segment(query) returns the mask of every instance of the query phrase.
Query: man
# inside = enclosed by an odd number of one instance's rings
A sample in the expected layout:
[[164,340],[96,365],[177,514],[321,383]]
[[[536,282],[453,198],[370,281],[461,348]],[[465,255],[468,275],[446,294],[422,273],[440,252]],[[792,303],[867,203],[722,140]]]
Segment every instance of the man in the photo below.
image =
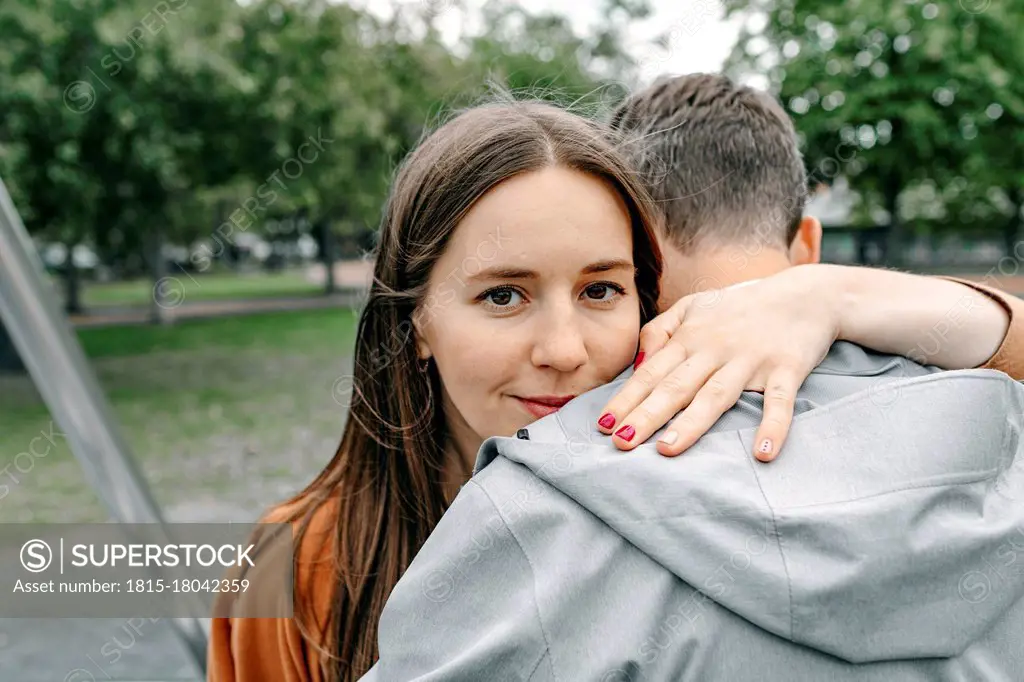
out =
[[[751,459],[763,397],[748,391],[682,458],[664,458],[650,441],[625,454],[592,427],[599,411],[631,375],[632,369],[522,430],[519,438],[489,438],[479,452],[475,475],[458,496],[391,595],[380,621],[380,659],[367,680],[632,680],[791,680],[1024,679],[1024,539],[1024,388],[1005,374],[986,369],[939,373],[934,368],[838,342],[800,388],[784,457],[766,467]],[[801,215],[805,180],[789,122],[769,99],[714,75],[663,80],[628,101],[614,117],[617,126],[650,137],[666,116],[676,116],[686,136],[636,152],[657,196],[687,209],[677,214],[666,206],[667,273],[692,278],[663,284],[668,296],[684,294],[703,276],[725,286],[817,259],[821,226]],[[719,183],[708,183],[693,160],[708,164]],[[750,229],[753,225],[766,248],[750,250]],[[775,207],[745,199],[759,190]],[[801,189],[772,194],[771,182]]]
[[[781,366],[761,370],[744,384],[737,381],[747,370],[738,364],[717,367],[716,352],[732,341],[720,322],[725,311],[740,319],[755,305],[773,305],[782,284],[787,297],[799,299],[820,281],[820,272],[796,266],[819,263],[822,226],[814,217],[802,215],[808,183],[790,119],[768,94],[735,85],[722,75],[697,75],[662,79],[630,99],[614,113],[612,124],[627,134],[627,148],[666,218],[660,238],[664,262],[659,309],[680,313],[661,316],[642,333],[638,360],[646,353],[645,369],[629,379],[599,414],[602,432],[616,435],[611,441],[623,450],[632,447],[618,432],[625,431],[633,444],[645,441],[683,407],[687,407],[659,438],[658,451],[670,456],[683,452],[736,402],[744,388],[765,394],[762,424],[755,439],[754,457],[768,462],[780,452],[792,412],[791,403],[810,367]],[[908,356],[923,364],[971,368],[990,357],[985,367],[1000,369],[1020,379],[1024,364],[1006,360],[1024,356],[1016,331],[1005,334],[1000,349],[992,355],[998,341],[988,331],[1003,312],[985,293],[1013,317],[1023,302],[996,290],[953,278],[958,284],[893,271],[837,266],[819,266],[836,276],[850,301],[877,300],[891,292],[899,299],[911,328],[923,330],[913,340],[871,346],[891,353]],[[714,313],[714,344],[681,331],[669,340],[670,352],[651,358],[665,323],[685,315],[692,330],[700,317]],[[873,306],[845,306],[852,330],[886,322]],[[779,273],[754,297],[737,297],[721,288]],[[799,330],[764,330],[765,351]],[[958,346],[975,350],[972,361],[953,360]],[[680,353],[685,353],[686,364],[664,376]],[[836,155],[850,161],[856,153],[840,147]],[[686,295],[710,289],[700,301]],[[686,388],[703,386],[692,399]]]

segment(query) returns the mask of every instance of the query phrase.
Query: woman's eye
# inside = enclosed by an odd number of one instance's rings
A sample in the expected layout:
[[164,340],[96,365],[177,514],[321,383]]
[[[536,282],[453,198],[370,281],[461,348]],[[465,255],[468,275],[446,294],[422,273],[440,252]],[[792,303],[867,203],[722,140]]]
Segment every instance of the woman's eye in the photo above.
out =
[[486,293],[484,298],[497,307],[509,307],[514,301],[513,297],[517,296],[522,298],[521,294],[515,290],[514,289],[495,289]]
[[621,288],[609,283],[599,283],[588,286],[586,290],[588,297],[595,301],[608,301],[612,299],[618,294],[624,293]]

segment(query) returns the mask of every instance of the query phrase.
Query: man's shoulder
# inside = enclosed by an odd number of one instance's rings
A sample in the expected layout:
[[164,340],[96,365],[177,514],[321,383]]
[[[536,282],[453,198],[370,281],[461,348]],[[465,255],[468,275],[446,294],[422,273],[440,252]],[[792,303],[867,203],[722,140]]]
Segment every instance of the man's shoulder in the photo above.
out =
[[[497,512],[507,519],[509,507],[523,508],[542,500],[549,500],[553,502],[568,501],[556,489],[540,477],[528,466],[499,455],[484,468],[471,478],[466,486],[476,486],[489,500]],[[458,497],[452,506],[458,503]]]

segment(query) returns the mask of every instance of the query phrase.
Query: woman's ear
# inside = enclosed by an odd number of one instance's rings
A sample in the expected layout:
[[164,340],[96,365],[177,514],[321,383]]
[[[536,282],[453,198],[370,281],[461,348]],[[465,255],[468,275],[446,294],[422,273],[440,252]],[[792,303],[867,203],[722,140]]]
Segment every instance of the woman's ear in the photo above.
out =
[[428,343],[425,339],[419,316],[415,314],[412,316],[413,324],[413,336],[416,346],[417,358],[420,360],[425,360],[433,356]]
[[815,264],[820,262],[821,252],[822,227],[819,220],[810,216],[804,216],[801,220],[796,234],[789,248],[789,259],[792,265]]
[[419,338],[418,337],[416,341],[417,349],[417,355],[418,359],[423,360],[429,359],[433,355],[427,343]]

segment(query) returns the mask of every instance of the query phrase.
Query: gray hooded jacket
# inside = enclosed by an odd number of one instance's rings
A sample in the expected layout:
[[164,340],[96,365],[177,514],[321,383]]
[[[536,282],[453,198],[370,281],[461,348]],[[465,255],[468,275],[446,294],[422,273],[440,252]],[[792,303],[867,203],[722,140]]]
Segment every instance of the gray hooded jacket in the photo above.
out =
[[753,439],[761,415],[762,395],[749,392],[692,448],[678,458],[662,458],[652,440],[627,453],[620,451],[594,425],[598,413],[633,370],[529,426],[518,438],[490,437],[481,447],[474,477],[464,487],[392,593],[379,622],[380,661],[363,680],[497,680],[631,682],[662,680],[785,681],[814,680],[973,680],[1019,682],[1024,679],[1024,459],[1021,440],[1024,388],[1001,372],[982,370],[942,372],[840,341],[800,388],[794,421],[781,457],[767,466],[752,459]]

